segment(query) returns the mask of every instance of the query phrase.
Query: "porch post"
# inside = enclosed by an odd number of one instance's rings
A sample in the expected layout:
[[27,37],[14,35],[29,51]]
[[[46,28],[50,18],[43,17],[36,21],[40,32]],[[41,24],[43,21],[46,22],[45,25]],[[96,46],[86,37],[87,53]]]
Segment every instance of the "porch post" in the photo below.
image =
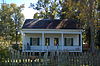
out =
[[26,41],[25,38],[25,34],[23,33],[22,39],[23,37],[22,41],[23,45],[22,46],[22,51],[24,52],[26,48],[24,47],[26,47],[25,42]]
[[44,43],[45,45],[44,38],[44,33],[42,33],[42,43],[41,47],[42,45],[42,50],[44,50]]
[[62,34],[61,32],[61,37],[62,49],[63,51],[64,41],[63,32]]
[[80,41],[81,46],[80,44],[81,48],[81,53],[82,51],[82,42],[83,44],[82,39],[82,34],[80,34],[80,39],[79,37]]

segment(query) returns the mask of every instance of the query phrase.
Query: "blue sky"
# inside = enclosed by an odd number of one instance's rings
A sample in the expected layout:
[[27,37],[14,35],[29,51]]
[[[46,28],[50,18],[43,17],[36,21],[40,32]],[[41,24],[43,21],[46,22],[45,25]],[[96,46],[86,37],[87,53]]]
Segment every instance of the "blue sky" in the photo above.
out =
[[[18,6],[22,4],[25,4],[25,7],[22,12],[24,15],[26,20],[27,19],[32,19],[33,18],[33,14],[37,12],[38,11],[31,9],[33,8],[29,8],[31,2],[32,3],[36,3],[38,1],[36,0],[4,0],[5,3],[10,4],[10,3],[14,3],[18,5]],[[0,0],[0,4],[1,3],[4,1],[2,0]]]

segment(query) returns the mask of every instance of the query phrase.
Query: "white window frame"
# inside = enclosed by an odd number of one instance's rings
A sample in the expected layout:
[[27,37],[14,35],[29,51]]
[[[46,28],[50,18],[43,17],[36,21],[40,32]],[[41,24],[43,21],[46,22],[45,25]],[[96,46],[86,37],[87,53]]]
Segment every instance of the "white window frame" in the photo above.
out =
[[[64,37],[64,46],[74,46],[74,37]],[[65,39],[70,39],[68,38],[73,39],[73,43],[69,45],[68,43],[68,45],[66,44],[65,43]]]
[[59,41],[58,46],[60,46],[60,37],[53,37],[53,46],[57,46],[58,45],[54,45],[54,39],[57,38],[58,38],[58,43]]
[[[60,44],[60,38],[58,37],[54,37],[53,40],[53,45],[55,46],[59,46]],[[58,45],[54,45],[54,39],[57,38],[58,38]]]
[[[40,45],[41,38],[40,37],[29,37],[32,38],[32,45],[29,46],[40,46],[41,44]],[[39,38],[39,44],[35,45],[37,44],[34,45],[33,43],[33,39],[38,39]]]
[[[51,38],[49,37],[45,37],[45,46],[50,46],[51,42]],[[49,38],[49,45],[46,45],[46,38]]]

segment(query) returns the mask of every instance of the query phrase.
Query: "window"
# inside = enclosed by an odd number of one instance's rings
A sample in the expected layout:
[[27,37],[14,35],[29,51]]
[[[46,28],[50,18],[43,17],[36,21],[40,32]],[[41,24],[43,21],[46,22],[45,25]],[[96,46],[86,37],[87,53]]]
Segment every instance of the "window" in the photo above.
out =
[[81,36],[79,33],[79,46],[81,46],[81,38],[80,40]]
[[54,46],[58,46],[59,44],[59,38],[54,38]]
[[33,46],[39,46],[39,45],[40,41],[39,43],[40,39],[38,38],[30,38],[30,45]]
[[45,38],[45,46],[49,46],[50,44],[50,38]]
[[73,46],[73,38],[64,38],[64,46]]

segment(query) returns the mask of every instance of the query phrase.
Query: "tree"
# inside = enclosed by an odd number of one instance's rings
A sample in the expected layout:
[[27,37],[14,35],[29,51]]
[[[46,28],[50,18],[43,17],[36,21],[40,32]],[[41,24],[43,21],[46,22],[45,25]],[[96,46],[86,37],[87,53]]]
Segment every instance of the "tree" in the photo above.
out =
[[[48,0],[50,1],[44,0],[38,0],[38,2],[36,4],[32,3],[30,4],[30,8],[31,7],[36,10],[38,11],[40,11],[34,14],[34,18],[49,18],[53,19],[58,18],[62,19],[71,18],[79,18],[76,16],[78,16],[80,12],[78,7],[80,7],[80,2],[78,0],[72,1],[74,0]],[[81,6],[81,10],[83,5],[84,8],[84,4]]]
[[96,5],[97,1],[95,0],[74,0],[76,1],[71,0],[67,0],[65,1],[66,5],[63,5],[65,6],[61,8],[63,8],[67,7],[67,11],[64,10],[65,14],[63,15],[68,15],[65,17],[72,18],[79,19],[81,23],[83,28],[84,28],[86,32],[85,33],[86,37],[85,35],[86,42],[90,45],[91,51],[95,52],[94,51],[94,47],[95,43],[94,45],[95,41],[94,42],[95,38],[95,32],[96,28],[95,30],[97,20],[96,15],[96,10],[95,12],[96,8]]
[[97,32],[96,35],[96,42],[95,42],[98,47],[100,48],[100,0],[97,0],[97,18],[96,16],[97,20],[96,31]]
[[16,27],[18,31],[19,29],[20,31],[22,23],[24,19],[24,17],[22,13],[21,14],[22,6],[18,6],[15,4],[4,4],[1,6],[0,13],[0,40],[3,42],[0,42],[0,44],[5,44],[2,46],[8,47],[6,46],[12,43],[10,42],[14,42],[16,39]]
[[[17,41],[16,40],[16,27],[18,31],[21,30],[21,27],[24,17],[22,13],[21,14],[22,6],[18,6],[15,4],[2,4],[0,10],[0,61],[1,61],[7,57],[9,57],[10,53],[8,49],[9,49],[9,47],[12,43],[13,42]],[[21,37],[21,33],[19,36],[18,34],[18,39],[20,42]]]
[[32,7],[34,9],[40,11],[36,13],[35,13],[33,18],[38,18],[51,19],[57,18],[60,12],[60,1],[62,0],[38,0],[38,2],[36,4],[32,3],[31,3],[30,7]]

